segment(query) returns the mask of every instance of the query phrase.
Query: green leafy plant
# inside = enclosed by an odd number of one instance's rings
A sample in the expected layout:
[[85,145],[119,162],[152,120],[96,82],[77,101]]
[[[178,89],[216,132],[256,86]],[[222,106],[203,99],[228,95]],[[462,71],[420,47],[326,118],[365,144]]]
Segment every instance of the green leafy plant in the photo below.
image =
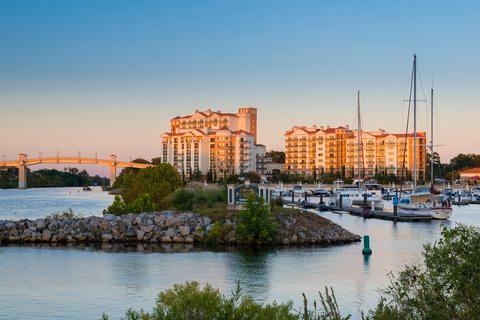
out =
[[237,214],[237,226],[236,233],[237,239],[241,242],[253,244],[263,244],[272,242],[276,233],[276,223],[275,223],[269,206],[265,204],[262,197],[258,197],[256,193],[252,192],[248,195],[245,206],[245,209]]
[[150,212],[155,211],[157,206],[153,201],[148,193],[145,193],[140,195],[130,203],[126,206],[125,211],[127,213],[133,213]]
[[[141,311],[128,310],[125,315],[125,319],[130,320],[228,320],[244,319],[293,320],[299,319],[298,315],[293,311],[291,302],[283,304],[274,303],[263,305],[256,302],[249,296],[243,294],[238,281],[236,289],[232,292],[232,296],[229,298],[221,294],[218,290],[207,284],[202,288],[198,282],[188,282],[184,284],[174,284],[173,288],[160,293],[158,297],[152,313]],[[108,316],[103,314],[102,319],[107,320]]]
[[178,190],[173,194],[172,205],[177,209],[183,211],[191,210],[193,209],[193,205],[195,198],[195,194],[191,191],[187,190],[183,188]]
[[154,166],[139,170],[127,170],[120,175],[115,183],[114,187],[121,189],[120,198],[116,196],[112,205],[107,208],[106,212],[118,215],[133,212],[147,212],[166,207],[165,203],[165,199],[178,188],[183,184],[177,171],[170,164],[162,163]]
[[221,222],[219,221],[215,221],[208,233],[206,239],[206,241],[209,243],[220,243],[223,237],[223,227]]
[[116,215],[122,215],[126,213],[126,206],[121,196],[117,195],[116,195],[114,199],[114,202],[103,212],[106,213]]
[[70,207],[69,210],[62,212],[58,213],[54,213],[46,216],[47,219],[58,220],[66,220],[79,219],[83,218],[83,215],[74,213],[72,209]]

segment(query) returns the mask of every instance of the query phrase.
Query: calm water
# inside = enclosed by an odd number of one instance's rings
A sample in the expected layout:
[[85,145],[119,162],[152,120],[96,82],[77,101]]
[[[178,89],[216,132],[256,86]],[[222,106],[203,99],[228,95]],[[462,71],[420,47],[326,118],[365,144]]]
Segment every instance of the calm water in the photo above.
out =
[[110,205],[113,201],[114,196],[102,191],[101,187],[96,187],[91,191],[82,191],[82,188],[75,187],[69,188],[35,188],[23,190],[11,189],[0,189],[0,219],[12,219],[17,220],[22,218],[35,219],[54,213],[63,212],[71,209],[76,213],[80,213],[86,216],[93,215],[102,215],[103,210]]
[[[129,306],[151,310],[158,292],[177,282],[196,280],[202,283],[208,282],[228,294],[234,288],[236,279],[240,280],[245,291],[261,301],[285,301],[292,298],[299,307],[302,291],[312,298],[326,286],[333,286],[342,309],[358,317],[359,311],[374,305],[378,297],[376,290],[388,283],[387,273],[398,271],[406,264],[419,262],[423,243],[433,241],[438,238],[441,222],[423,223],[399,223],[377,220],[365,220],[354,216],[325,213],[323,215],[357,234],[370,234],[373,254],[367,262],[361,254],[362,244],[356,244],[323,248],[301,248],[277,249],[264,252],[244,252],[232,251],[210,252],[184,246],[179,249],[166,246],[159,252],[145,251],[141,249],[123,250],[83,248],[17,247],[0,247],[0,319],[98,319],[103,311],[118,319]],[[42,203],[48,198],[58,199],[61,189],[38,191],[39,199],[32,196],[21,205],[29,215],[39,216],[49,211],[46,204],[37,209],[37,200]],[[457,222],[480,226],[480,206],[455,207],[452,220],[444,223],[452,227]],[[101,203],[109,203],[103,194],[94,200],[85,194],[86,202],[92,203],[91,209],[84,203],[83,211],[97,213]],[[72,193],[71,199],[67,196],[63,201],[77,203],[79,195]],[[11,191],[11,196],[19,200],[23,191]],[[0,204],[9,203],[2,194]],[[1,214],[5,216],[6,208],[0,207]]]

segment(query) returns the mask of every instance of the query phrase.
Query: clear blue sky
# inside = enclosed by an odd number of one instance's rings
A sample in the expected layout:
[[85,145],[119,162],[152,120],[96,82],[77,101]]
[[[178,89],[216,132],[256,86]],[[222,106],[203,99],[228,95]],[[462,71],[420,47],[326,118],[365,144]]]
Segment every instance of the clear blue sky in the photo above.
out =
[[[406,111],[403,101],[408,83],[413,51],[418,54],[420,71],[426,92],[430,87],[433,72],[437,95],[439,128],[438,137],[444,146],[440,150],[444,160],[459,152],[480,152],[478,134],[480,87],[479,1],[118,1],[45,1],[0,0],[0,153],[14,159],[19,152],[53,154],[58,150],[70,155],[79,150],[85,153],[107,155],[114,152],[124,159],[131,155],[153,157],[160,153],[159,135],[169,127],[170,118],[205,106],[233,112],[238,106],[251,104],[259,108],[259,140],[270,148],[283,148],[283,133],[290,125],[329,125],[354,124],[355,91],[361,89],[364,124],[367,129],[383,128],[389,131],[403,131]],[[420,104],[420,129],[428,130],[425,104]]]

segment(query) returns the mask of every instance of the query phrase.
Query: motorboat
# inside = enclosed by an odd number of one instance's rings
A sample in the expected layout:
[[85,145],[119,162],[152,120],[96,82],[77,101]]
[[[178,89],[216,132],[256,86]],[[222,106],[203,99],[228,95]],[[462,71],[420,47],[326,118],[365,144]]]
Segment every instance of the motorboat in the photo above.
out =
[[367,206],[372,207],[377,210],[383,210],[383,201],[380,195],[375,194],[370,191],[360,187],[354,186],[345,186],[342,188],[337,189],[332,197],[332,203],[340,206],[340,201],[342,204],[342,206],[359,206],[363,207],[365,204],[365,194],[367,198]]
[[306,189],[304,189],[302,185],[295,185],[291,190],[295,196],[304,195],[306,191]]
[[313,195],[319,196],[330,197],[330,191],[329,191],[325,189],[319,188],[317,188],[313,190]]

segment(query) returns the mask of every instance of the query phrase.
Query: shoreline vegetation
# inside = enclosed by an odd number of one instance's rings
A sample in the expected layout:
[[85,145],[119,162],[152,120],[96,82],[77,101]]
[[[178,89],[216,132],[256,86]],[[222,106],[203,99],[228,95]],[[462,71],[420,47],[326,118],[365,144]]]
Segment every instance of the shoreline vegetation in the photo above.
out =
[[[480,312],[480,228],[459,225],[451,229],[443,228],[441,237],[436,243],[424,245],[423,259],[421,263],[407,266],[397,275],[389,275],[389,285],[379,291],[380,297],[376,305],[371,309],[361,313],[361,320],[412,320],[423,319],[448,320],[452,319],[463,320],[477,319]],[[280,303],[274,302],[266,304],[258,303],[250,296],[243,294],[239,282],[230,296],[223,295],[209,284],[201,287],[198,282],[187,282],[183,284],[175,284],[170,289],[160,292],[152,312],[131,309],[127,310],[123,319],[130,320],[225,320],[248,319],[291,320],[352,320],[352,315],[342,313],[337,302],[333,289],[325,288],[324,292],[319,292],[318,298],[311,303],[303,293],[303,307],[297,310],[291,301]],[[108,314],[101,315],[101,320],[109,320]]]
[[[99,186],[109,187],[109,179],[98,175],[92,176],[85,170],[79,170],[76,168],[65,167],[63,171],[55,169],[43,169],[32,171],[27,167],[27,186],[30,188],[57,187],[70,187]],[[13,189],[18,188],[18,168],[13,167],[3,168],[0,167],[0,189]]]

